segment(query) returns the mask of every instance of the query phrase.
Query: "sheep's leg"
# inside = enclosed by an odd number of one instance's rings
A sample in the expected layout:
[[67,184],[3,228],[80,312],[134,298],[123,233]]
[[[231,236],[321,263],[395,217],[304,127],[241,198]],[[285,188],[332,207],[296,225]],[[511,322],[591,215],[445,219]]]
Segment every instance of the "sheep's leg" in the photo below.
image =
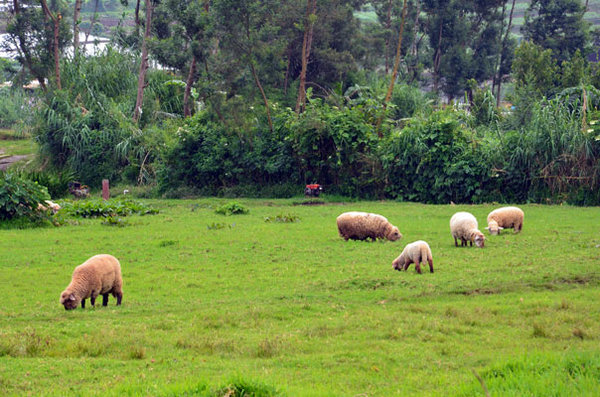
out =
[[428,262],[431,274],[432,273],[434,272],[433,263],[433,262],[432,258],[428,258]]
[[417,272],[420,274],[422,274],[422,273],[420,265],[420,260],[417,260],[415,263],[415,267]]
[[91,305],[94,307],[95,305],[95,300],[96,298],[92,295],[90,298]]
[[403,271],[404,270],[406,271],[409,267],[411,263],[412,262],[407,261],[407,263],[406,261],[403,267]]
[[81,304],[82,309],[86,308],[85,307],[85,299],[82,299]]
[[[455,242],[455,246],[458,247],[458,242],[456,237],[454,237]],[[461,246],[462,244],[462,239],[461,241]]]
[[107,306],[108,305],[109,293],[106,293],[102,295],[103,297],[102,305],[105,306]]
[[123,294],[122,293],[118,293],[117,296],[117,305],[121,305],[122,298]]

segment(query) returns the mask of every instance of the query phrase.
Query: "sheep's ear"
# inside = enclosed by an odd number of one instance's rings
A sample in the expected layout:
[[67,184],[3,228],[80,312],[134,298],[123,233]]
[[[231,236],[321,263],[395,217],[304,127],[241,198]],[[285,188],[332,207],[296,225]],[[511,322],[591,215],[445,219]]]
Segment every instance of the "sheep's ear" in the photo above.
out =
[[75,301],[76,299],[73,293],[70,294],[68,299],[72,301]]

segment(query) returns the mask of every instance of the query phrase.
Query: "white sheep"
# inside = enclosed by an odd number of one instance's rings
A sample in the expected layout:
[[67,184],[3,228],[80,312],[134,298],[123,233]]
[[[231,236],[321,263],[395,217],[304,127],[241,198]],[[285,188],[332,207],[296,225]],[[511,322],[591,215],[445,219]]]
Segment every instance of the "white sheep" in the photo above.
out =
[[461,246],[466,246],[469,240],[471,247],[475,241],[477,247],[483,248],[484,246],[485,237],[478,229],[478,223],[475,217],[471,214],[467,212],[457,212],[451,217],[450,224],[451,233],[455,241],[455,246],[458,246],[457,238],[461,240]]
[[337,225],[340,236],[346,240],[350,239],[357,240],[364,240],[368,238],[375,240],[378,238],[385,238],[391,241],[395,241],[402,238],[402,234],[399,232],[398,228],[393,225],[384,217],[377,214],[361,212],[347,212],[337,216]]
[[489,231],[491,235],[498,235],[503,228],[513,228],[516,234],[522,230],[524,218],[524,213],[519,207],[501,207],[490,212],[487,218],[488,227],[484,228]]
[[394,270],[407,270],[411,263],[415,263],[416,271],[420,274],[422,273],[420,264],[423,263],[428,262],[430,271],[432,273],[434,272],[432,255],[431,250],[427,242],[420,240],[407,245],[402,252],[392,263]]
[[103,295],[103,306],[107,306],[109,293],[117,298],[117,305],[120,305],[123,296],[121,270],[119,261],[113,256],[104,254],[91,257],[82,264],[76,267],[73,273],[71,282],[61,294],[60,303],[63,304],[66,310],[70,310],[75,309],[81,301],[81,307],[85,309],[85,299],[90,298],[91,306],[95,306],[95,300],[99,295]]

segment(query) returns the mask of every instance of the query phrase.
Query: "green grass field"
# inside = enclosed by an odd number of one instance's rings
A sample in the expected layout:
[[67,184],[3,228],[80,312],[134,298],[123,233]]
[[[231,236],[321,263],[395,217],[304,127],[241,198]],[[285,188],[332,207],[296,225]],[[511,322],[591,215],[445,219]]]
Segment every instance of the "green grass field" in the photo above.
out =
[[22,136],[12,130],[0,129],[0,156],[24,155],[33,154],[36,150],[36,145],[32,140]]
[[[454,212],[467,209],[477,217],[483,230],[486,215],[494,206],[441,206],[387,202],[365,202],[294,207],[293,200],[239,200],[250,208],[250,214],[224,217],[213,210],[228,199],[194,200],[155,200],[147,202],[161,211],[158,215],[128,218],[129,226],[118,228],[102,225],[98,219],[82,220],[57,228],[0,231],[0,395],[190,396],[277,395],[294,396],[485,395],[476,373],[493,396],[515,395],[595,396],[600,388],[600,236],[597,231],[600,208],[526,205],[523,233],[487,237],[486,248],[455,248],[447,223]],[[65,311],[58,300],[75,266],[97,253],[111,253],[121,260],[124,283],[123,305],[117,308],[112,296],[108,306]],[[335,221],[340,212],[362,210],[381,213],[399,227],[405,238],[397,242],[346,242],[338,236]],[[420,239],[428,240],[434,255],[435,273],[393,272],[391,263],[407,243]],[[264,222],[279,215],[295,215],[301,220],[293,223]]]

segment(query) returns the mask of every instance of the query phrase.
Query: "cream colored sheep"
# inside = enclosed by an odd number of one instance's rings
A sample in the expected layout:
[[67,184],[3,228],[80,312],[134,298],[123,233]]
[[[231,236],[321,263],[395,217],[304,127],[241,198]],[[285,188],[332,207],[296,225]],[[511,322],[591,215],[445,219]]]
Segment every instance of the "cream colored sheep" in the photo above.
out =
[[357,240],[364,240],[368,238],[375,240],[378,238],[385,238],[391,241],[395,241],[402,238],[402,236],[397,227],[393,226],[385,217],[377,214],[361,212],[347,212],[337,216],[337,223],[339,235],[346,240],[350,239]]
[[432,255],[431,250],[427,242],[420,240],[407,245],[402,252],[392,263],[394,270],[407,270],[411,263],[415,263],[416,271],[420,274],[422,274],[420,264],[423,263],[428,262],[431,274],[434,272]]
[[485,228],[490,232],[491,235],[498,235],[503,228],[513,228],[516,234],[522,230],[524,218],[524,213],[519,207],[501,207],[490,212],[487,218],[488,227]]
[[466,246],[469,240],[471,247],[475,241],[477,247],[483,248],[484,246],[485,237],[478,229],[478,223],[475,217],[471,214],[467,212],[457,212],[451,217],[450,224],[451,233],[455,241],[455,246],[458,246],[457,238],[461,240],[461,246]]
[[66,310],[75,309],[81,301],[81,307],[85,309],[85,300],[89,297],[93,307],[95,304],[95,300],[99,295],[103,295],[103,306],[107,306],[109,293],[117,298],[117,305],[120,305],[123,296],[121,270],[119,261],[114,256],[104,254],[91,257],[82,264],[76,267],[73,273],[71,282],[61,294],[60,303],[63,304]]

